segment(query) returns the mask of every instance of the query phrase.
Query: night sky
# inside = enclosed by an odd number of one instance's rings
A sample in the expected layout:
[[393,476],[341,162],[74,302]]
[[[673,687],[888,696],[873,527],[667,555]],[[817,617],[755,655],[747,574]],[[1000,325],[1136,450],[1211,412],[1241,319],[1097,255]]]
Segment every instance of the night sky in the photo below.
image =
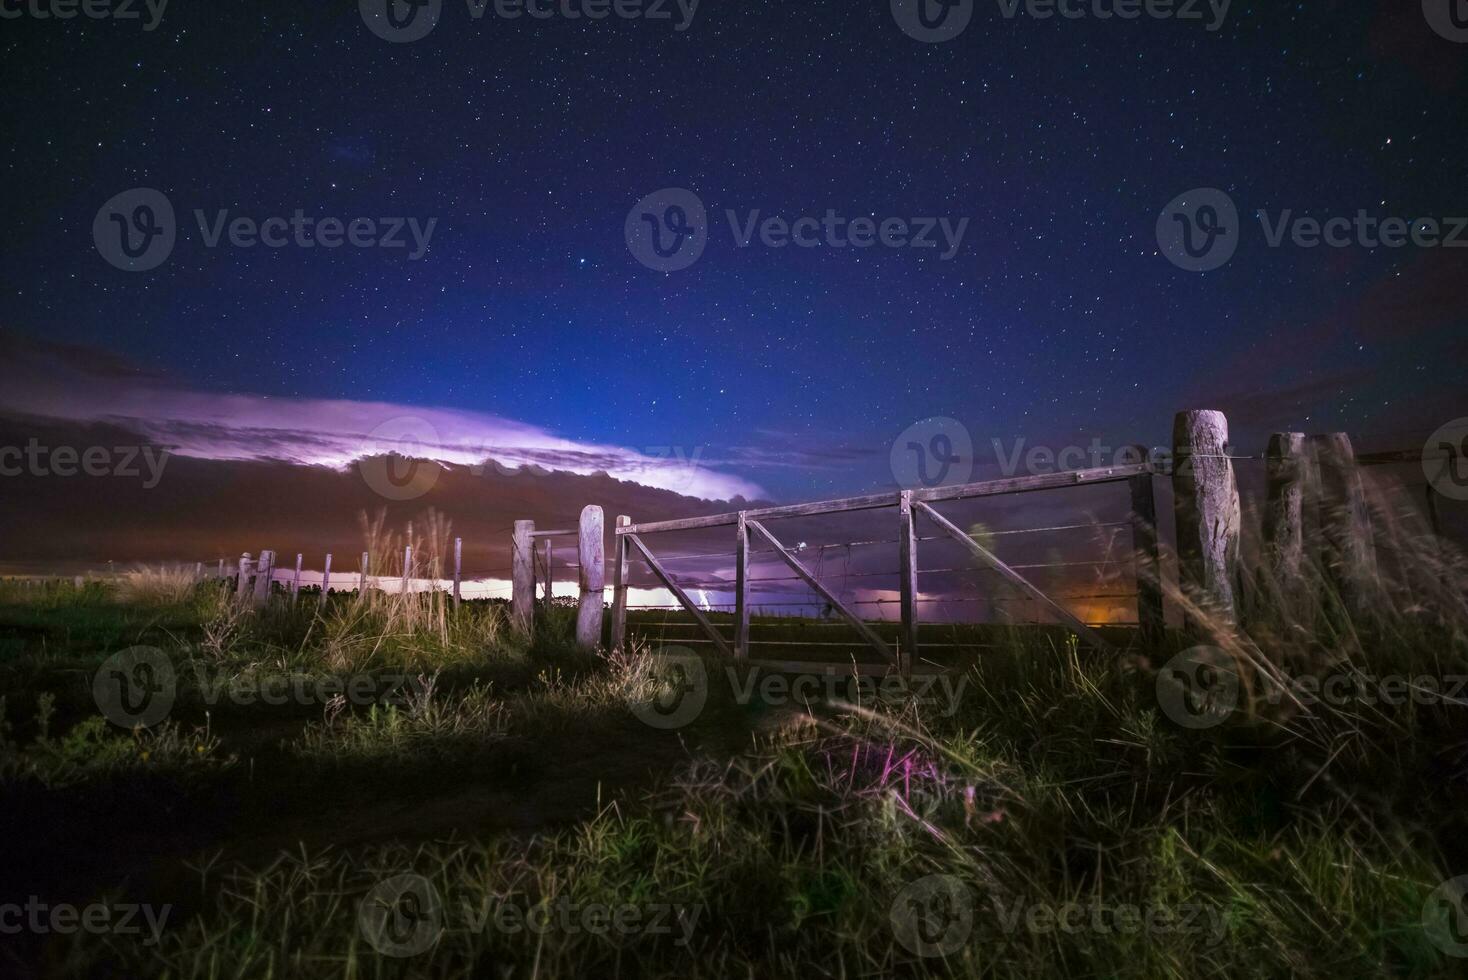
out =
[[[354,1],[172,0],[154,31],[137,21],[20,18],[0,20],[0,124],[8,233],[0,239],[0,326],[23,337],[112,354],[179,389],[297,399],[340,399],[485,412],[580,442],[634,448],[677,446],[785,501],[891,486],[887,452],[899,431],[930,415],[962,419],[982,451],[991,438],[1057,442],[1090,437],[1165,444],[1177,409],[1224,407],[1248,450],[1273,428],[1344,429],[1382,445],[1409,445],[1463,410],[1467,252],[1445,249],[1267,248],[1254,210],[1317,215],[1468,215],[1468,47],[1434,34],[1417,2],[1234,3],[1219,31],[1194,21],[1003,18],[996,3],[979,3],[967,31],[945,43],[920,43],[900,30],[886,0],[763,3],[705,0],[685,31],[672,20],[471,19],[463,0],[447,0],[435,30],[415,43],[389,43],[369,31]],[[413,262],[405,249],[206,248],[192,213],[288,217],[298,208],[313,216],[438,219],[427,254]],[[940,248],[736,248],[725,212],[970,219],[957,254],[943,261]],[[1235,258],[1216,272],[1186,273],[1160,254],[1155,227],[1167,202],[1199,186],[1226,190],[1246,218]],[[92,222],[107,199],[137,186],[163,191],[178,213],[178,245],[159,269],[131,274],[107,264],[93,243]],[[708,209],[707,251],[687,270],[652,272],[630,254],[623,227],[638,199],[668,186],[691,189]]]

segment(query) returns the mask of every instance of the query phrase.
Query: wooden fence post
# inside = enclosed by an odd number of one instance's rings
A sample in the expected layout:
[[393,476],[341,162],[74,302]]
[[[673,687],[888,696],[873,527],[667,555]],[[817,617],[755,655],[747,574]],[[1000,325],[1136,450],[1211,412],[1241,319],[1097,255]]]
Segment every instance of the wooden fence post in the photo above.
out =
[[911,490],[903,490],[900,495],[899,514],[899,558],[900,604],[902,627],[899,663],[902,674],[909,677],[919,652],[918,643],[918,618],[917,541],[915,516],[913,511]]
[[552,566],[553,554],[552,539],[548,537],[544,539],[544,570],[545,574],[544,591],[544,599],[547,606],[549,606],[553,597],[553,575]]
[[327,601],[327,597],[329,592],[332,560],[332,553],[326,553],[325,558],[320,598],[320,602],[323,606]]
[[[614,538],[614,584],[609,641],[609,647],[614,650],[620,650],[625,643],[628,588],[628,567],[627,563],[629,543],[624,535],[617,534]],[[619,514],[614,521],[617,528],[624,528],[631,525],[631,517]]]
[[515,521],[512,542],[512,585],[511,618],[513,627],[521,633],[528,636],[532,629],[535,580],[533,540],[534,522],[526,520]]
[[578,647],[592,651],[601,645],[604,603],[605,575],[604,512],[599,505],[587,505],[581,512],[578,531],[579,599],[576,634]]
[[[1207,615],[1217,616],[1230,623],[1238,622],[1241,509],[1235,476],[1229,452],[1227,419],[1222,412],[1205,410],[1179,412],[1175,418],[1173,437],[1176,532],[1182,594]],[[1204,625],[1189,615],[1188,624],[1195,629]]]
[[218,560],[218,573],[217,577],[222,580],[225,576],[225,560],[222,558]]
[[242,553],[238,568],[238,573],[235,592],[237,599],[244,600],[249,594],[249,581],[253,562],[250,552]]
[[1315,493],[1310,476],[1313,468],[1308,464],[1305,434],[1296,432],[1282,432],[1271,435],[1266,451],[1266,470],[1267,488],[1263,527],[1265,550],[1265,570],[1282,593],[1295,595],[1300,585],[1300,577],[1305,570],[1306,499],[1314,500]]
[[403,563],[403,575],[400,586],[400,594],[407,594],[409,590],[409,582],[412,572],[412,546],[408,544],[405,548]]
[[734,639],[734,652],[736,658],[747,659],[750,653],[750,615],[748,566],[749,562],[749,537],[745,514],[742,510],[738,515],[736,530],[735,570],[736,578]]
[[1310,437],[1320,481],[1319,519],[1324,550],[1324,563],[1348,604],[1358,613],[1369,613],[1377,596],[1379,583],[1369,507],[1364,484],[1349,436],[1345,433],[1331,433]]
[[[1131,526],[1136,580],[1139,635],[1144,648],[1154,649],[1165,636],[1165,625],[1155,490],[1152,473],[1145,473],[1132,477],[1129,482],[1131,501]],[[1136,462],[1148,462],[1151,454],[1145,446],[1133,446],[1133,452],[1139,454]]]
[[459,606],[461,602],[462,562],[462,537],[456,537],[454,544],[453,600],[455,607]]
[[297,601],[300,587],[300,582],[303,564],[303,554],[298,553],[291,588],[291,600],[293,605]]
[[370,556],[369,552],[364,551],[361,555],[360,561],[359,582],[359,597],[366,599],[368,583]]
[[269,600],[275,565],[275,552],[268,550],[262,550],[257,561],[253,600],[255,607],[264,607]]

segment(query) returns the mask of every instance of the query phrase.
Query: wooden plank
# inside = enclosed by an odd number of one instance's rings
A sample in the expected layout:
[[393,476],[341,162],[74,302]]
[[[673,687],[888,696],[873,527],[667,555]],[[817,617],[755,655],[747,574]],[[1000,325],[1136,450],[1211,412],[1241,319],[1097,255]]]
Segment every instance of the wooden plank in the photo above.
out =
[[811,574],[805,568],[785,547],[780,541],[759,522],[746,518],[746,525],[752,528],[770,543],[780,558],[810,587],[820,595],[861,634],[866,641],[885,658],[896,663],[897,659],[885,641]]
[[[613,597],[608,645],[610,649],[617,650],[622,648],[625,642],[627,619],[628,575],[627,560],[628,542],[618,533],[614,537]],[[618,515],[615,520],[615,527],[619,533],[620,529],[631,525],[631,518],[625,515]]]
[[537,539],[542,538],[564,536],[576,536],[580,533],[576,528],[569,530],[559,530],[533,531],[531,537]]
[[587,505],[581,512],[578,539],[578,579],[579,589],[576,637],[578,646],[586,650],[594,650],[601,646],[605,582],[605,558],[604,513],[599,505]]
[[1066,609],[1037,588],[927,504],[921,501],[914,501],[914,506],[953,538],[963,544],[975,555],[1009,581],[1054,611],[1071,630],[1100,650],[1111,651],[1111,646],[1094,631]]
[[[1153,463],[1140,463],[1019,477],[946,487],[925,488],[911,491],[914,501],[937,501],[1019,493],[1128,480],[1137,475],[1154,472]],[[895,492],[885,493],[743,511],[747,519],[762,521],[900,506],[901,493]],[[640,534],[738,525],[739,512],[632,525],[616,532]]]
[[735,569],[736,573],[734,648],[737,658],[748,658],[749,652],[750,612],[748,590],[749,585],[748,572],[748,530],[745,517],[741,512],[736,529]]
[[511,618],[514,629],[527,636],[532,629],[535,580],[533,541],[534,521],[522,520],[514,522],[512,542],[512,587]]
[[914,518],[912,492],[908,490],[901,493],[899,526],[899,568],[902,629],[902,647],[900,654],[905,673],[910,675],[911,667],[919,655],[917,596],[918,598],[916,522]]
[[701,610],[697,608],[636,534],[627,534],[626,539],[632,543],[643,556],[648,565],[663,584],[673,595],[678,602],[696,621],[721,653],[732,657],[733,651]]

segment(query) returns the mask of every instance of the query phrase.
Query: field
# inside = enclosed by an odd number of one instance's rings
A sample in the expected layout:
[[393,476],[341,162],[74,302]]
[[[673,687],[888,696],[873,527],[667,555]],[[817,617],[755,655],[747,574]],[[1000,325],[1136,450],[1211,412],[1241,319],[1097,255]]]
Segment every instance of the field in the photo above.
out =
[[[1183,643],[1104,658],[1049,630],[990,632],[981,653],[940,682],[806,683],[702,658],[671,663],[644,644],[610,656],[575,651],[569,610],[542,609],[534,637],[514,636],[500,603],[449,604],[441,594],[344,596],[248,611],[218,586],[154,571],[113,584],[0,585],[0,782],[3,806],[0,972],[8,976],[331,977],[825,976],[1160,977],[1462,976],[1468,948],[1460,895],[1445,883],[1468,867],[1467,716],[1468,637],[1458,567],[1434,566],[1442,588],[1424,602],[1390,589],[1364,614],[1330,595],[1288,617],[1256,613],[1250,641],[1220,629],[1216,669],[1237,685],[1236,710],[1211,716],[1220,687],[1190,691],[1164,667]],[[129,728],[123,715],[162,709]],[[1391,697],[1382,678],[1406,678]]]

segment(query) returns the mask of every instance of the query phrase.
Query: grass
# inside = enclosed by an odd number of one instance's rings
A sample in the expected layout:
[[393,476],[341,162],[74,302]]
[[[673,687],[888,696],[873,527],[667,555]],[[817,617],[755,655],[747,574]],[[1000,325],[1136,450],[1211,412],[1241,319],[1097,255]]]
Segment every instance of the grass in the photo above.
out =
[[[1307,588],[1276,588],[1256,573],[1242,629],[1174,594],[1239,692],[1236,710],[1214,727],[1184,727],[1163,708],[1184,640],[1104,658],[1042,631],[990,634],[951,704],[902,699],[775,704],[740,697],[742,677],[707,657],[707,705],[683,727],[657,728],[640,720],[649,701],[676,702],[689,677],[640,648],[607,656],[572,650],[565,610],[551,610],[536,637],[515,637],[499,604],[450,605],[442,595],[340,595],[247,613],[210,583],[121,593],[91,585],[24,592],[0,584],[0,684],[8,694],[0,766],[9,830],[0,839],[11,892],[55,902],[139,902],[170,910],[158,933],[24,931],[0,946],[0,971],[17,976],[317,977],[508,976],[1401,977],[1460,977],[1465,960],[1446,954],[1434,889],[1465,868],[1465,697],[1367,698],[1384,675],[1445,679],[1468,674],[1463,562],[1407,529],[1394,529],[1405,559],[1383,568],[1380,592],[1368,606],[1344,600],[1331,564],[1306,570]],[[177,672],[177,701],[166,723],[133,732],[103,723],[91,698],[92,675],[110,654],[140,643],[163,649]],[[1346,677],[1348,696],[1313,699],[1304,678]],[[305,695],[263,696],[289,679]]]

